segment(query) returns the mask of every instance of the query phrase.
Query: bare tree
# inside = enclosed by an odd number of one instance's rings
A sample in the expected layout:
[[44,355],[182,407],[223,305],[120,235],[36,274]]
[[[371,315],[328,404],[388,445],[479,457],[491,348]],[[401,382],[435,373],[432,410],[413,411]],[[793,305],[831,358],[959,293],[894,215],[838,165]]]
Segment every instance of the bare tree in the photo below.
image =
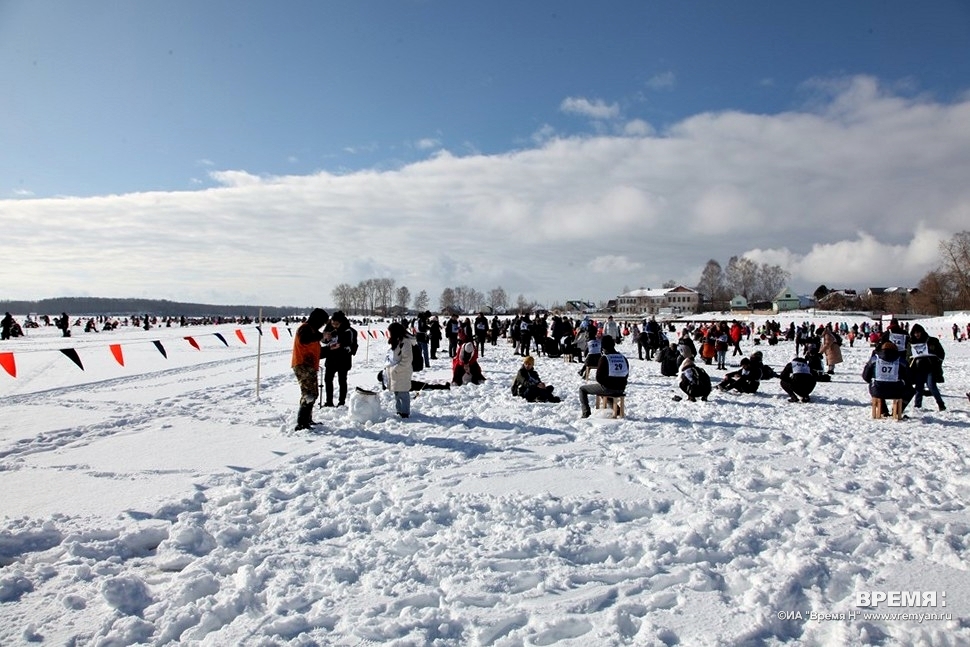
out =
[[473,288],[467,288],[465,295],[465,301],[464,306],[465,312],[479,312],[483,309],[485,301],[484,294]]
[[370,294],[367,282],[361,281],[352,290],[352,298],[354,313],[357,314],[363,314],[368,312],[368,305],[370,297]]
[[724,298],[726,291],[725,277],[721,265],[715,260],[711,258],[707,263],[702,271],[700,279],[695,289],[700,294],[710,300],[714,309],[722,309],[718,306],[728,299]]
[[408,307],[411,301],[411,297],[410,290],[405,286],[401,286],[396,291],[395,305],[403,310],[407,310]]
[[778,265],[770,265],[763,263],[760,267],[757,283],[756,300],[769,300],[774,298],[781,290],[785,288],[790,278],[790,273]]
[[918,291],[911,297],[911,304],[914,311],[921,314],[936,316],[940,316],[944,314],[951,297],[952,286],[948,285],[948,276],[937,269],[928,273],[918,284]]
[[439,301],[439,310],[442,312],[446,312],[456,307],[457,306],[455,290],[447,286],[442,292]]
[[941,241],[940,248],[942,257],[941,270],[949,276],[949,280],[954,289],[954,301],[951,306],[962,309],[970,307],[970,231],[964,231],[956,234],[949,241]]
[[505,290],[500,286],[489,291],[488,301],[488,305],[497,311],[503,311],[508,309],[508,296]]
[[393,300],[395,281],[393,278],[380,278],[373,279],[374,283],[376,307],[386,314],[389,310]]
[[354,288],[350,285],[346,283],[340,283],[333,289],[331,294],[334,302],[338,309],[348,312],[352,310],[354,303]]
[[419,312],[423,312],[427,310],[429,306],[430,301],[426,290],[421,290],[417,295],[414,300],[414,308]]
[[725,273],[726,282],[728,286],[733,294],[742,296],[749,301],[754,297],[758,274],[758,265],[753,261],[745,257],[734,256],[729,261]]
[[530,312],[531,308],[529,303],[523,294],[519,294],[517,298],[516,307],[518,314],[524,314]]

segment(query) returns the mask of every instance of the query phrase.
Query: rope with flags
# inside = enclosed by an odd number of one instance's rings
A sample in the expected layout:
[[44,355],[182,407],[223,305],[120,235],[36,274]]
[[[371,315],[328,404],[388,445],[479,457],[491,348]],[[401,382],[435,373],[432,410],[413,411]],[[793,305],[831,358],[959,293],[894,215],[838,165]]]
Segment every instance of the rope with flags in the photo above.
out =
[[[16,351],[6,351],[0,352],[0,367],[12,378],[17,378],[17,368],[16,355],[27,353],[59,352],[69,359],[81,370],[84,371],[84,365],[77,347],[67,347],[58,349],[36,349]],[[107,344],[109,350],[116,363],[122,367],[127,366],[123,346],[151,343],[165,359],[170,358],[162,339],[154,339],[143,341],[130,341],[122,343],[111,343]],[[198,351],[204,350],[198,340],[209,336],[213,336],[226,347],[230,347],[230,340],[220,332],[213,332],[200,335],[194,335],[182,336],[182,340]],[[371,339],[386,338],[388,333],[384,331],[370,329],[358,331],[358,335],[364,340],[368,347]],[[242,328],[236,328],[234,332],[235,338],[243,345],[249,345],[245,332]],[[278,342],[281,338],[280,327],[273,325],[269,329],[272,336]],[[254,329],[261,343],[263,335],[263,325],[255,325]],[[287,325],[285,329],[292,339],[293,330]],[[90,350],[89,346],[85,351]]]

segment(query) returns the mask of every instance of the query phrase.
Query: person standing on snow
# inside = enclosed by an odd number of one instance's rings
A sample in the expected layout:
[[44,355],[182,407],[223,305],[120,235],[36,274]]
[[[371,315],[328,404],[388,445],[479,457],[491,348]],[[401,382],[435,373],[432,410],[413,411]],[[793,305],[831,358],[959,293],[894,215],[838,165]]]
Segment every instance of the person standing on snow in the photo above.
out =
[[336,375],[339,387],[337,407],[345,405],[348,390],[347,383],[347,375],[352,365],[352,355],[354,343],[354,333],[351,329],[349,321],[342,311],[337,311],[332,315],[330,324],[324,332],[325,382],[325,407],[333,407],[334,386],[333,381]]
[[7,340],[11,338],[11,332],[15,323],[12,315],[7,311],[0,324],[0,339]]
[[922,325],[914,324],[910,330],[907,351],[907,357],[913,378],[913,385],[916,389],[914,404],[915,408],[921,408],[924,394],[924,387],[934,398],[940,411],[945,411],[946,407],[939,390],[938,383],[943,381],[942,363],[945,357],[945,352],[938,338],[932,337],[928,335]]
[[387,389],[394,393],[397,416],[408,418],[410,414],[410,391],[413,372],[412,365],[413,355],[416,350],[416,342],[401,323],[393,322],[388,326],[388,341],[389,349],[387,353],[383,374]]
[[301,396],[297,419],[296,430],[308,429],[315,424],[312,420],[312,407],[318,396],[318,380],[323,334],[320,329],[327,323],[328,315],[324,310],[317,308],[312,311],[306,322],[299,326],[294,337],[291,366],[295,374],[301,390]]
[[821,330],[821,345],[818,351],[824,356],[827,367],[827,373],[830,375],[834,374],[835,366],[843,361],[841,346],[839,339],[833,331],[830,325]]

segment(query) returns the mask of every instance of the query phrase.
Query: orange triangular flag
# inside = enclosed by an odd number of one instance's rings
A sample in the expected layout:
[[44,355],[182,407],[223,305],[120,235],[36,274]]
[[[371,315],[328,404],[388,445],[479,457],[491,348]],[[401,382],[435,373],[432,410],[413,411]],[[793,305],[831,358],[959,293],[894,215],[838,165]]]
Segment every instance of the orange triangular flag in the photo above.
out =
[[243,344],[247,344],[243,331],[240,329],[236,329],[235,332],[236,335],[240,340]]
[[279,335],[278,328],[274,326],[270,328],[273,335],[277,340],[279,339]]
[[122,366],[124,366],[124,360],[122,352],[121,344],[111,344],[109,347],[113,356],[118,363]]
[[192,346],[198,350],[201,350],[200,346],[194,338],[190,336],[187,336],[183,338],[188,341]]
[[16,379],[16,368],[14,356],[13,352],[4,352],[0,354],[0,364],[6,371],[10,375]]

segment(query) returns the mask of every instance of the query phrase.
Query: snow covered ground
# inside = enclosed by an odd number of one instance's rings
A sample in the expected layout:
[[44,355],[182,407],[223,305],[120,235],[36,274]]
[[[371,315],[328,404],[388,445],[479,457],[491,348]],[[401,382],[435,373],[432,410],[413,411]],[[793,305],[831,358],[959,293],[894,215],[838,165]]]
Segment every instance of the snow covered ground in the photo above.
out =
[[[620,348],[633,356],[626,419],[579,418],[577,365],[539,356],[536,369],[565,398],[561,404],[528,404],[508,392],[519,361],[503,339],[482,358],[486,384],[419,394],[409,420],[394,418],[392,397],[380,395],[386,416],[378,422],[357,423],[347,409],[315,409],[315,433],[293,431],[299,391],[289,366],[291,337],[284,325],[259,337],[254,326],[114,331],[62,339],[46,328],[0,345],[0,352],[14,352],[17,377],[0,370],[0,644],[119,645],[689,645],[970,644],[970,402],[970,344],[951,341],[949,318],[922,322],[946,347],[945,413],[929,401],[907,421],[873,420],[860,372],[870,348],[856,342],[830,384],[820,384],[811,403],[790,404],[774,379],[753,396],[715,393],[709,403],[671,400],[677,388],[655,362],[640,362],[627,341]],[[385,346],[378,339],[361,346],[350,384],[374,389]],[[777,371],[792,357],[793,345],[758,346]],[[447,381],[447,359],[439,359],[420,379]],[[260,393],[256,398],[257,344],[261,344]],[[83,371],[59,350],[76,349]]]

